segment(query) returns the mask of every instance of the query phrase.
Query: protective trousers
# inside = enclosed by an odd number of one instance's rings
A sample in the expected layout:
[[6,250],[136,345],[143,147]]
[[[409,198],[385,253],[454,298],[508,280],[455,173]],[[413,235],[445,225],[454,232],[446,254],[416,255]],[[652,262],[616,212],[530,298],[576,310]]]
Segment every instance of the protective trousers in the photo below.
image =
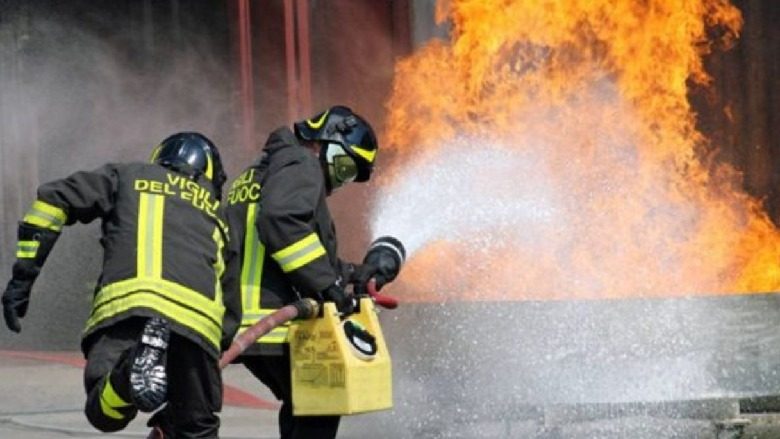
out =
[[291,381],[289,345],[284,344],[283,355],[257,355],[241,357],[241,361],[249,371],[272,391],[276,398],[283,403],[278,416],[280,439],[332,439],[336,437],[341,416],[294,416],[293,411]]
[[[169,344],[167,357],[168,403],[150,421],[150,425],[157,425],[163,430],[166,439],[217,439],[220,420],[216,413],[221,410],[222,392],[221,376],[216,359],[187,339],[172,332]],[[87,396],[85,414],[92,425],[100,431],[111,432],[123,430],[137,414],[137,410],[131,403],[129,377],[134,350],[138,344],[146,318],[130,318],[108,327],[93,335],[87,354],[87,363],[84,374],[84,383]]]

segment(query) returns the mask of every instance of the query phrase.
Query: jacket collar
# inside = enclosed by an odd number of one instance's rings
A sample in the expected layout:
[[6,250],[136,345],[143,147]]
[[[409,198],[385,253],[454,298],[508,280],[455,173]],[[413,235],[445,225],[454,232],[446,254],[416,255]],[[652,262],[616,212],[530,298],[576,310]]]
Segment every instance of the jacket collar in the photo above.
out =
[[274,153],[285,148],[292,147],[300,147],[302,146],[299,141],[290,128],[283,126],[273,131],[269,136],[263,148],[262,153],[256,160],[253,165],[257,167],[262,163],[264,159]]

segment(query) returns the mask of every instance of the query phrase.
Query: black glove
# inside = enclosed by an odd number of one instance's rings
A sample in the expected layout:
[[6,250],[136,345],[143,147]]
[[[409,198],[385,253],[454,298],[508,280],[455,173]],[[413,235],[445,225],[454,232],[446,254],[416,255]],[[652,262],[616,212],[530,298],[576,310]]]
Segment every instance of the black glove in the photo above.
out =
[[[2,301],[5,321],[9,329],[17,333],[22,330],[18,319],[25,316],[27,311],[31,289],[40,272],[42,267],[59,236],[59,232],[45,229],[25,223],[20,223],[17,232],[19,246],[30,246],[25,255],[18,257],[12,268],[12,276],[2,297]],[[31,245],[37,242],[36,246]]]
[[353,297],[347,294],[343,287],[338,282],[331,285],[321,293],[324,300],[334,302],[338,311],[344,316],[348,316],[354,312],[354,306],[355,306]]
[[3,294],[2,299],[4,317],[7,327],[11,330],[18,333],[22,330],[18,319],[25,316],[28,308],[30,294],[33,283],[33,280],[21,280],[12,278],[9,282],[6,289]]
[[385,236],[377,239],[371,244],[362,264],[357,266],[351,277],[351,281],[354,285],[356,295],[367,295],[367,285],[370,279],[374,278],[376,282],[376,288],[378,292],[385,284],[393,281],[399,273],[405,259],[405,250],[401,242],[395,238],[389,236]]

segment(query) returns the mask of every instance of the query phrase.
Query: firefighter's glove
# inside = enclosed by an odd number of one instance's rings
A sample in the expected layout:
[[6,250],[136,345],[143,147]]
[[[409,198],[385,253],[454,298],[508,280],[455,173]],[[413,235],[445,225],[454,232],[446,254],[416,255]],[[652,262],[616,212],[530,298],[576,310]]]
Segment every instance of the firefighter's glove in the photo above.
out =
[[6,324],[9,329],[18,333],[22,330],[19,319],[25,316],[28,308],[30,293],[33,284],[33,280],[23,280],[12,278],[9,282],[2,296],[3,311]]
[[59,236],[59,232],[42,228],[26,223],[20,223],[17,234],[18,240],[17,259],[12,268],[12,276],[2,297],[4,316],[8,328],[17,333],[22,330],[18,319],[25,316],[28,308],[30,292],[34,283],[40,272],[42,267]]
[[344,316],[347,316],[353,313],[355,305],[353,297],[347,293],[343,287],[338,282],[331,285],[322,292],[323,300],[334,302],[338,311]]
[[355,290],[355,294],[359,296],[368,294],[367,287],[369,280],[374,278],[376,282],[376,288],[378,292],[385,284],[393,281],[398,275],[405,260],[405,250],[402,244],[398,239],[388,236],[384,236],[379,238],[372,242],[362,264],[357,267],[351,277]]

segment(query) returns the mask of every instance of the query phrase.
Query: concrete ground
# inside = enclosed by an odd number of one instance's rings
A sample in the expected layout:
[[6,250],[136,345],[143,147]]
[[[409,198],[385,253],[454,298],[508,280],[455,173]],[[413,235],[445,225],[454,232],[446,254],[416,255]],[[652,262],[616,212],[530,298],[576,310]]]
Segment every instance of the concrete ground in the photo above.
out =
[[[124,438],[145,438],[150,430],[145,426],[148,415],[141,414],[122,432],[107,434],[100,433],[89,425],[82,412],[84,397],[82,383],[81,354],[76,352],[0,351],[0,439],[37,439],[109,437]],[[221,438],[226,439],[255,438],[278,438],[276,422],[276,402],[272,395],[241,367],[232,365],[224,371],[225,393],[225,403],[221,417],[222,421]],[[360,437],[359,434],[350,433],[349,421],[345,419],[341,431],[344,437]]]
[[[396,401],[397,410],[346,417],[342,421],[339,438],[354,439],[370,437],[374,439],[439,438],[462,439],[493,438],[554,439],[780,439],[780,418],[775,414],[749,414],[736,416],[747,423],[730,429],[719,428],[716,422],[703,419],[666,418],[638,413],[629,413],[617,419],[602,420],[579,416],[566,420],[546,409],[543,420],[521,420],[514,417],[472,420],[465,416],[435,428],[425,427],[427,420],[409,419],[400,414],[405,401]],[[145,425],[148,415],[141,415],[124,431],[108,435],[96,431],[87,422],[82,412],[83,396],[81,368],[83,361],[78,352],[0,351],[0,439],[42,439],[107,437],[126,438],[145,438],[149,430]],[[276,438],[276,403],[268,391],[241,367],[232,366],[224,371],[225,395],[221,434],[222,439]],[[421,424],[420,428],[408,428],[415,423]],[[399,422],[411,425],[398,426]]]

